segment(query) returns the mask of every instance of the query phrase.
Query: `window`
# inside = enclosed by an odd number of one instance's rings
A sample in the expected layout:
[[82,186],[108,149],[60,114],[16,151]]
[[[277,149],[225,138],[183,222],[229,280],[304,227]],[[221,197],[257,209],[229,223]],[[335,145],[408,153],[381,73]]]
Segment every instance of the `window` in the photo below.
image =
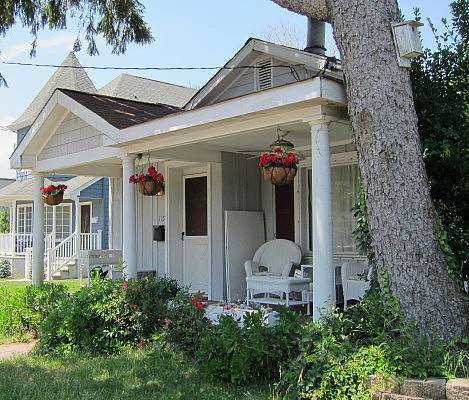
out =
[[256,66],[257,66],[256,71],[256,76],[257,90],[263,90],[268,89],[272,87],[273,73],[272,62],[269,58],[269,60],[265,60],[257,63]]
[[32,233],[33,205],[17,205],[17,233],[22,234],[28,234]]
[[55,207],[56,219],[56,241],[61,242],[71,234],[72,220],[71,204],[62,204],[54,207],[50,206],[45,206],[45,234],[51,234],[53,227],[53,217],[54,209]]
[[[348,165],[334,166],[331,168],[332,200],[332,216],[333,238],[333,249],[334,253],[356,253],[356,247],[354,242],[352,233],[356,225],[355,219],[353,215],[352,208],[356,201],[359,175],[359,170],[356,164]],[[308,194],[308,240],[309,250],[312,251],[312,229],[311,225],[312,209],[311,186],[311,169],[309,169],[307,182]]]

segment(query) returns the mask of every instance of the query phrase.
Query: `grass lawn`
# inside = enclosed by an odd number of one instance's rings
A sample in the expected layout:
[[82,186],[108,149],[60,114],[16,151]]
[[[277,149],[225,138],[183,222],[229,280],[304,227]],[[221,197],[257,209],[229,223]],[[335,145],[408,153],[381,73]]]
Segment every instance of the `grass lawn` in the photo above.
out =
[[[9,288],[13,289],[27,286],[31,284],[31,281],[27,280],[2,279],[1,279],[0,280],[0,288]],[[66,286],[70,292],[75,292],[80,288],[80,284],[79,279],[70,279],[66,280],[54,280],[50,282],[55,284],[60,283]],[[82,281],[83,285],[87,283],[87,279],[83,279]]]
[[199,374],[195,363],[186,359],[181,355],[163,349],[159,346],[151,346],[142,350],[128,349],[117,355],[91,358],[83,355],[72,355],[67,357],[39,356],[24,356],[6,360],[0,360],[0,400],[21,400],[25,399],[46,400],[110,400],[114,399],[119,400],[177,399],[198,400],[250,399],[251,400],[272,399],[272,388],[265,386],[241,387],[234,385],[211,382]]

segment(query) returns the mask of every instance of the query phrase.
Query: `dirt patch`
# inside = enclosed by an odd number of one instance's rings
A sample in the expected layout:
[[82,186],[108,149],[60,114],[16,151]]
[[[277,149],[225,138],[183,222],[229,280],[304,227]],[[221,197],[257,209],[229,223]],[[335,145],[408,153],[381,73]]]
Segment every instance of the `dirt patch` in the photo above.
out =
[[29,353],[36,343],[35,341],[24,343],[18,343],[6,344],[0,345],[0,359],[7,359],[15,356]]

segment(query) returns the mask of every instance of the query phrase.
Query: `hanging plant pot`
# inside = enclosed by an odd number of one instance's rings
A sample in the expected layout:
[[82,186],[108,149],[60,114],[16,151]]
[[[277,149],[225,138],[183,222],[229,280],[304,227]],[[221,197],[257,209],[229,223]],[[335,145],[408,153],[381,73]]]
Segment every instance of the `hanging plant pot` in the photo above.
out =
[[144,182],[137,182],[136,184],[136,188],[138,192],[146,196],[154,196],[158,194],[163,188],[163,184],[155,181],[146,181]]
[[277,186],[287,185],[294,181],[297,171],[297,169],[295,168],[284,166],[276,166],[272,167],[263,167],[263,174],[265,181]]
[[61,184],[57,186],[51,185],[41,188],[42,196],[43,203],[52,206],[58,205],[62,203],[63,201],[64,192],[67,187],[67,186]]

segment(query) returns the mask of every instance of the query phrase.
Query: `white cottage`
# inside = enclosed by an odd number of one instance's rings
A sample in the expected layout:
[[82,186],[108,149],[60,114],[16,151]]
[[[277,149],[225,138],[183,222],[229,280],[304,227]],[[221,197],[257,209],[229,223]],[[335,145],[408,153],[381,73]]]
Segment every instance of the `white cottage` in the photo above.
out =
[[[139,271],[155,271],[158,276],[169,275],[197,290],[204,290],[210,299],[225,299],[227,286],[226,267],[243,269],[242,261],[252,250],[247,243],[245,250],[237,245],[237,253],[230,252],[233,243],[225,239],[229,227],[225,223],[226,211],[257,211],[263,213],[263,241],[279,238],[291,239],[301,247],[304,263],[314,264],[314,304],[316,309],[335,297],[335,269],[346,259],[358,257],[352,237],[354,222],[351,210],[356,198],[358,174],[356,150],[353,143],[340,63],[323,55],[323,42],[313,43],[304,51],[255,39],[249,39],[228,63],[182,108],[57,88],[10,159],[13,168],[33,170],[35,186],[35,202],[41,202],[39,191],[48,172],[92,176],[110,177],[110,248],[122,249],[128,276],[135,277]],[[266,150],[280,135],[288,139],[303,156],[296,179],[292,185],[275,187],[263,180],[257,163],[258,153]],[[140,170],[148,158],[166,177],[165,195],[152,197],[141,196],[128,181],[129,176]],[[34,248],[33,270],[41,271],[43,248]],[[69,133],[64,125],[71,115],[81,121],[80,129]],[[247,237],[252,231],[248,220],[233,234]],[[43,237],[43,224],[35,223],[34,236]],[[160,231],[164,225],[164,240],[154,240],[154,230]],[[43,216],[37,212],[34,218],[41,222]]]

